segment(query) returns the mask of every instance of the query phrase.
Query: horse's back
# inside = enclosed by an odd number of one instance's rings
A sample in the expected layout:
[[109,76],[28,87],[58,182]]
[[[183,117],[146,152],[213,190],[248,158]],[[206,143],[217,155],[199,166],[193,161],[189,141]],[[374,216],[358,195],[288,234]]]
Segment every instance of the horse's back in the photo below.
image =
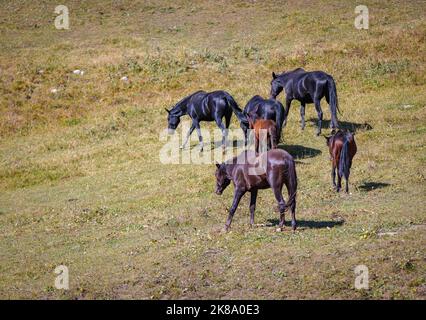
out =
[[333,138],[330,145],[330,154],[334,156],[335,157],[335,161],[338,162],[340,154],[341,151],[346,140],[348,142],[349,148],[349,153],[351,158],[353,158],[357,151],[357,147],[355,141],[354,135],[352,133],[348,132],[341,131],[339,130],[333,137]]
[[276,148],[278,149],[272,149],[267,152],[268,159],[270,159],[276,161],[294,161],[293,157],[286,151],[282,149]]
[[207,92],[201,90],[196,92],[190,96],[189,104],[196,105],[200,103],[208,94]]

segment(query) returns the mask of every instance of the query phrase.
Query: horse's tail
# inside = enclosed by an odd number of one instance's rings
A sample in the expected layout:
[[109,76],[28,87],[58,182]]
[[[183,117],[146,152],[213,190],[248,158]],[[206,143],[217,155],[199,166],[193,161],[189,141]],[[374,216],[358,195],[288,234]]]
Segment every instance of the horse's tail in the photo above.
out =
[[285,206],[285,211],[289,208],[293,211],[294,211],[296,207],[297,185],[297,177],[294,159],[292,157],[286,160],[287,166],[287,179],[288,183],[287,185],[289,198]]
[[277,129],[275,125],[275,124],[268,128],[270,138],[271,148],[276,148],[279,141],[279,138],[277,133]]
[[350,172],[350,165],[351,165],[350,161],[351,161],[349,153],[349,143],[350,143],[348,138],[346,134],[343,139],[343,145],[342,149],[340,153],[339,166],[338,171],[339,169],[339,174],[340,176],[344,176],[346,180],[348,180]]
[[243,113],[241,109],[238,105],[234,99],[230,94],[226,93],[225,94],[225,99],[228,105],[230,106],[240,122],[243,121],[247,122],[247,120]]
[[337,115],[337,111],[341,114],[338,104],[337,92],[335,82],[334,80],[330,75],[327,80],[328,89],[329,103],[331,114],[332,127],[335,128],[339,127],[338,126]]

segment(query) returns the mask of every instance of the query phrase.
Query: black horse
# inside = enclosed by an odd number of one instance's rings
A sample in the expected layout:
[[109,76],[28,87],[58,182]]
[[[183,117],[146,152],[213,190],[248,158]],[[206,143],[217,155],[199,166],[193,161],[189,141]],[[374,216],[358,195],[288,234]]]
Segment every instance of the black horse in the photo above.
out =
[[[188,132],[185,140],[181,147],[181,148],[185,148],[189,138],[194,129],[197,129],[200,145],[200,151],[203,151],[203,139],[201,135],[200,124],[201,121],[215,121],[218,126],[222,131],[222,147],[226,148],[226,138],[233,110],[233,109],[240,110],[237,104],[231,95],[224,91],[215,91],[208,93],[204,91],[198,91],[180,100],[171,110],[165,109],[168,113],[168,125],[169,133],[173,133],[179,124],[180,122],[180,117],[184,115],[189,115],[192,120],[192,124]],[[225,117],[225,126],[223,123],[221,118]]]
[[329,104],[331,113],[331,119],[330,126],[334,129],[338,127],[337,113],[338,107],[338,102],[335,82],[332,76],[324,72],[320,71],[306,72],[303,68],[299,68],[292,71],[284,72],[278,75],[272,72],[271,91],[270,95],[272,99],[276,99],[279,93],[284,89],[286,94],[286,114],[288,115],[292,100],[295,99],[301,102],[300,115],[301,113],[301,126],[303,131],[305,124],[305,107],[306,103],[314,103],[318,116],[318,126],[317,135],[320,135],[323,117],[323,113],[320,105],[320,101],[324,96],[328,104]]
[[[283,106],[278,100],[270,99],[264,99],[258,95],[256,95],[249,100],[244,109],[244,111],[238,108],[233,107],[235,113],[237,117],[240,122],[241,127],[244,132],[245,137],[245,141],[247,144],[247,134],[249,127],[249,117],[253,122],[257,119],[266,119],[275,121],[277,129],[277,133],[278,139],[280,139],[283,126],[283,124],[286,118],[286,114],[285,110]],[[251,119],[252,115],[255,115],[256,119]]]

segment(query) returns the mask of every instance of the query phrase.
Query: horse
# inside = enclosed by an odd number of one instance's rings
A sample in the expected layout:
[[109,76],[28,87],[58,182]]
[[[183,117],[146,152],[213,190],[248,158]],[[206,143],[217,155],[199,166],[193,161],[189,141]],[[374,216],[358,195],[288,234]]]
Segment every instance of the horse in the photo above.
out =
[[288,115],[292,100],[297,99],[301,104],[300,110],[301,120],[301,127],[303,131],[305,127],[305,105],[308,103],[314,103],[318,118],[318,123],[317,136],[321,134],[323,114],[320,104],[320,100],[324,97],[329,105],[331,113],[331,120],[330,125],[332,129],[338,128],[337,111],[341,112],[338,107],[338,102],[335,82],[332,76],[322,71],[307,72],[301,68],[294,69],[296,70],[281,73],[277,75],[272,71],[272,76],[270,98],[275,99],[284,88],[286,96],[286,114]]
[[[255,152],[251,151],[244,151],[238,156],[221,164],[216,163],[216,194],[221,195],[232,180],[234,187],[234,197],[225,226],[225,231],[229,231],[233,216],[243,195],[247,192],[251,192],[250,203],[250,225],[254,226],[254,214],[258,190],[263,189],[272,188],[273,192],[278,203],[280,215],[279,230],[282,231],[284,227],[284,214],[290,207],[292,219],[291,224],[294,231],[296,228],[296,220],[295,216],[297,187],[297,178],[294,159],[290,154],[281,149],[272,149],[257,156]],[[282,188],[285,183],[288,193],[288,199],[287,204],[284,200],[282,194]],[[259,172],[259,165],[263,165],[263,170]]]
[[[329,147],[329,151],[332,162],[332,169],[331,173],[332,183],[333,189],[334,187],[338,193],[341,188],[341,180],[344,175],[346,182],[346,186],[345,190],[347,194],[349,192],[348,183],[350,173],[350,169],[352,165],[352,160],[355,155],[357,151],[357,148],[354,137],[354,134],[347,131],[338,130],[337,132],[333,131],[331,136],[325,136],[327,146]],[[335,181],[336,169],[337,168],[338,178],[337,187]]]
[[271,120],[260,119],[253,121],[251,117],[249,117],[249,121],[250,129],[253,129],[255,134],[255,149],[256,153],[259,153],[259,142],[260,138],[263,138],[262,133],[266,131],[267,149],[268,150],[277,148],[278,138],[275,121]]
[[[168,126],[169,134],[172,134],[176,129],[180,122],[180,117],[184,115],[189,115],[192,120],[192,124],[181,147],[181,149],[185,148],[190,136],[195,128],[198,134],[199,140],[200,151],[203,151],[204,146],[200,126],[200,121],[215,121],[218,126],[222,131],[222,146],[225,150],[226,144],[227,129],[229,128],[231,117],[233,112],[233,108],[239,109],[238,105],[230,94],[224,91],[214,91],[208,93],[204,91],[198,91],[182,99],[169,110],[166,108],[168,115]],[[225,126],[223,123],[222,118],[225,117]]]
[[286,114],[283,106],[278,100],[270,99],[265,99],[257,95],[251,98],[246,105],[243,111],[234,107],[234,112],[240,122],[240,126],[244,132],[245,138],[245,143],[247,146],[248,132],[250,127],[249,122],[249,118],[253,117],[261,119],[267,119],[274,120],[276,125],[278,139],[277,142],[278,144],[280,138],[284,122],[286,118]]

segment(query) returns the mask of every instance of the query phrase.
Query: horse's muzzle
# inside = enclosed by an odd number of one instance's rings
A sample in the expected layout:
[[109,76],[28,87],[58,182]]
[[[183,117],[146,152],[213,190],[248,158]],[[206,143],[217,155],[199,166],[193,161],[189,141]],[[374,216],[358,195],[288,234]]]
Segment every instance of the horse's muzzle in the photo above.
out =
[[223,190],[216,189],[215,193],[218,195],[221,195],[223,192]]

